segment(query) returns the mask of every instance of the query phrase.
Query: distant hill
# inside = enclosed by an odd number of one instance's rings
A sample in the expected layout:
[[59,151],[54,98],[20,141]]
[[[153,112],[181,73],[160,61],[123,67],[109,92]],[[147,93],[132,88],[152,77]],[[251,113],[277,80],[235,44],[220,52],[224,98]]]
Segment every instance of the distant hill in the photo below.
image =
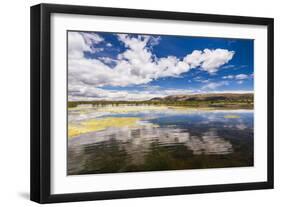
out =
[[236,93],[223,93],[217,94],[219,93],[215,93],[211,94],[202,94],[182,95],[172,95],[161,98],[157,97],[149,100],[155,102],[160,101],[235,101],[246,100],[253,101],[254,95],[253,93],[238,94]]
[[213,107],[242,109],[246,108],[247,109],[252,109],[254,105],[254,94],[252,93],[239,94],[235,93],[215,93],[211,94],[204,94],[182,95],[173,95],[160,98],[161,97],[156,97],[149,100],[137,101],[128,101],[130,100],[124,101],[105,100],[89,101],[68,101],[68,108],[79,106],[78,105],[85,104],[89,105],[89,104],[102,106],[105,105],[128,105],[126,104],[135,105],[147,104],[150,105],[161,105],[176,106],[199,107]]

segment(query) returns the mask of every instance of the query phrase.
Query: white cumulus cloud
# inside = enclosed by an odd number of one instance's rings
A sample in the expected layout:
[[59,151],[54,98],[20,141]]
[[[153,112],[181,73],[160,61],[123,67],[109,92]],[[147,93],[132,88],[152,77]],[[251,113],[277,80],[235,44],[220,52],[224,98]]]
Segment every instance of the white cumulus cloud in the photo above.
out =
[[238,74],[240,75],[236,75],[235,78],[238,80],[242,80],[247,79],[250,77],[248,75],[244,74]]
[[202,87],[203,90],[213,90],[219,87],[224,86],[230,84],[226,81],[223,81],[219,82],[212,82],[207,84]]
[[68,58],[71,59],[83,59],[83,52],[90,52],[95,53],[93,52],[104,50],[101,48],[96,48],[93,46],[105,40],[100,36],[99,35],[94,33],[74,32],[68,32]]
[[222,79],[232,79],[239,80],[243,80],[251,78],[253,78],[253,76],[251,75],[243,74],[240,74],[236,75],[231,75],[223,76]]
[[[117,34],[119,40],[125,47],[125,51],[121,53],[114,59],[106,57],[102,57],[98,59],[90,59],[84,57],[84,52],[94,53],[103,50],[96,45],[105,41],[102,37],[95,33],[69,32],[68,35],[68,71],[69,85],[76,89],[80,94],[76,93],[77,96],[94,96],[102,93],[95,93],[100,92],[99,87],[108,86],[125,86],[146,84],[154,80],[167,77],[178,77],[182,74],[192,69],[199,68],[209,73],[215,73],[223,65],[229,62],[234,57],[234,51],[229,51],[225,49],[212,49],[196,50],[182,58],[174,56],[170,56],[158,58],[152,52],[152,48],[160,42],[161,38],[147,35],[137,35]],[[211,85],[208,88],[217,88]],[[104,43],[109,46],[110,43]],[[123,93],[117,95],[120,97]],[[113,62],[115,64],[109,64]]]

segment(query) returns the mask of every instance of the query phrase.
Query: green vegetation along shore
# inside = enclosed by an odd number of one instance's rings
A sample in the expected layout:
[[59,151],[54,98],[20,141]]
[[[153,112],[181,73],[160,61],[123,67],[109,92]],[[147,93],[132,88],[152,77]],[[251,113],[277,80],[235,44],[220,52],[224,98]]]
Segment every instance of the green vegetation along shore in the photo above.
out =
[[226,93],[222,94],[205,94],[183,95],[178,95],[168,96],[161,98],[154,98],[149,100],[139,101],[110,101],[106,100],[92,101],[68,101],[68,107],[70,108],[75,107],[82,104],[91,104],[94,106],[117,105],[160,105],[175,106],[198,107],[226,108],[252,109],[254,105],[254,94],[250,93],[240,94],[235,94]]

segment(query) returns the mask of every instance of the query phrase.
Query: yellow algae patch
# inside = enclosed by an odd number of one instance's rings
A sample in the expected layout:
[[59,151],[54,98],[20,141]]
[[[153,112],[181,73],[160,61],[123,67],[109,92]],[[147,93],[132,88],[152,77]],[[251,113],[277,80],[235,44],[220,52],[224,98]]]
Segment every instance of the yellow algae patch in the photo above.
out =
[[108,118],[98,119],[94,119],[86,121],[76,125],[70,124],[68,127],[68,137],[71,138],[79,135],[82,134],[91,132],[96,131],[104,130],[110,127],[123,127],[128,126],[126,127],[135,126],[136,124],[136,122],[140,120],[139,118],[131,117],[106,117]]
[[225,115],[224,118],[232,119],[239,118],[241,117],[237,115]]
[[87,121],[82,123],[82,125],[90,129],[92,130],[90,131],[96,131],[103,130],[109,127],[119,127],[128,126],[132,126],[136,124],[136,120],[137,121],[141,119],[134,117],[110,117],[106,118],[100,119],[95,119]]
[[69,125],[68,128],[68,138],[71,138],[76,136],[80,134],[86,133],[84,129],[83,128],[79,126]]

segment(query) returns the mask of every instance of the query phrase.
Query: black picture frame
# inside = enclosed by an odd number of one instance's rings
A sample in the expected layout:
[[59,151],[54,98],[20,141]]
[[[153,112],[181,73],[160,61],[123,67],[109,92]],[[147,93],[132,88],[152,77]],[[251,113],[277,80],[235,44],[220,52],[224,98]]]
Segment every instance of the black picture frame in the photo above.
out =
[[[109,8],[81,6],[46,4],[40,4],[31,7],[31,73],[31,150],[30,155],[31,159],[30,190],[30,199],[35,202],[42,203],[81,201],[109,199],[173,195],[203,193],[233,191],[251,190],[260,189],[271,189],[274,185],[274,156],[273,137],[274,109],[273,105],[274,95],[274,73],[273,68],[274,58],[274,20],[269,18],[221,15],[188,13],[131,9]],[[81,193],[65,194],[51,194],[50,190],[51,180],[50,174],[51,166],[50,152],[51,148],[50,132],[51,128],[51,93],[50,46],[50,31],[51,33],[50,16],[54,13],[59,13],[123,17],[145,18],[171,20],[175,20],[214,23],[212,22],[255,25],[263,25],[267,27],[267,58],[268,62],[267,67],[268,78],[267,91],[268,95],[267,100],[267,110],[268,115],[267,120],[268,127],[267,142],[267,181],[263,182],[256,182],[197,186],[175,187],[144,189]]]

